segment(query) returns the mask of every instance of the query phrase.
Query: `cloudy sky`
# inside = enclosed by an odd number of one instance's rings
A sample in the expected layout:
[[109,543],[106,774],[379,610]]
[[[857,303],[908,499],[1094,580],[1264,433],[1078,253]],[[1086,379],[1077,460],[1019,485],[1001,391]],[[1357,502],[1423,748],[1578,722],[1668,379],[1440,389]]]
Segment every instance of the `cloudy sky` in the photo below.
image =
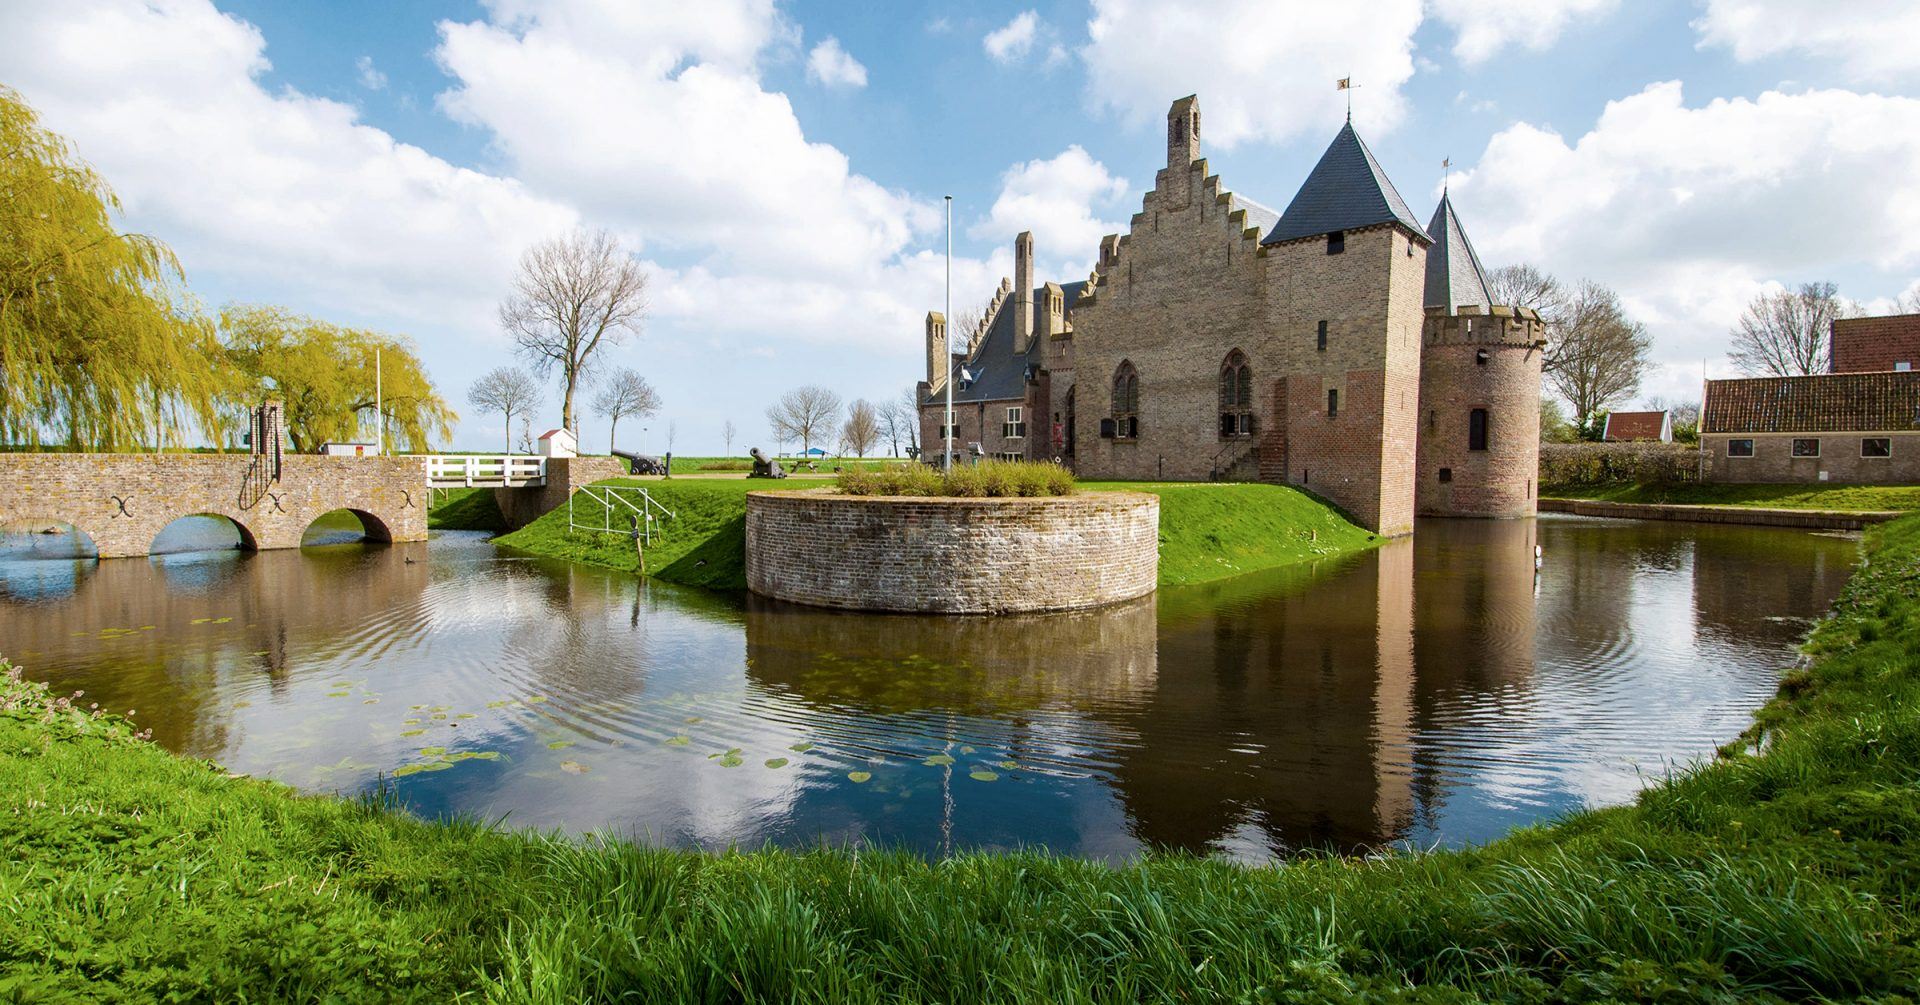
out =
[[[1344,116],[1335,78],[1355,78],[1354,121],[1417,213],[1432,211],[1447,156],[1462,220],[1489,266],[1521,261],[1615,286],[1655,337],[1659,365],[1644,393],[1695,397],[1702,368],[1724,373],[1725,331],[1751,296],[1771,286],[1826,279],[1873,307],[1920,286],[1920,5],[1907,0],[1340,0],[1068,0],[1034,3],[568,0],[282,3],[265,0],[65,0],[0,4],[0,74],[115,185],[131,228],[169,241],[207,302],[265,301],[414,337],[438,383],[459,408],[475,376],[510,359],[494,310],[526,245],[580,224],[612,228],[652,270],[652,311],[643,336],[615,353],[661,389],[666,410],[621,445],[663,451],[669,421],[680,453],[717,452],[727,418],[742,429],[734,448],[767,441],[763,407],[784,388],[820,382],[849,398],[894,396],[922,371],[921,318],[943,298],[944,195],[953,194],[955,309],[983,301],[1010,267],[1012,235],[1031,228],[1044,272],[1083,278],[1102,234],[1121,230],[1163,159],[1161,121],[1172,98],[1199,93],[1210,162],[1231,189],[1283,207]],[[463,419],[454,445],[489,449],[502,438],[497,416]],[[588,420],[587,445],[604,448],[604,425]]]

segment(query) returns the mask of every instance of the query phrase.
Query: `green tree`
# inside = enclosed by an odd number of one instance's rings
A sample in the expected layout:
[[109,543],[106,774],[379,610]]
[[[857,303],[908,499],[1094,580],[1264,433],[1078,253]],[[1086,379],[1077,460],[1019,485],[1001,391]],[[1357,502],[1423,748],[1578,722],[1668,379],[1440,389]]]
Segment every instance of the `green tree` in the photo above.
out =
[[166,246],[150,237],[116,230],[119,202],[103,178],[77,157],[66,140],[40,126],[36,113],[12,90],[0,85],[0,440],[38,445],[50,434],[74,446],[105,449],[182,443],[196,431],[218,428],[220,401],[231,389],[211,323],[183,288],[180,265]]
[[[456,414],[438,395],[410,343],[399,337],[336,325],[269,305],[231,305],[221,313],[220,327],[229,362],[238,373],[236,405],[248,405],[271,396],[284,401],[288,436],[296,451],[309,452],[325,441],[349,440],[374,435],[366,425],[377,421],[390,447],[409,450],[430,450],[434,439],[449,437]],[[377,350],[379,356],[382,416],[374,418]]]

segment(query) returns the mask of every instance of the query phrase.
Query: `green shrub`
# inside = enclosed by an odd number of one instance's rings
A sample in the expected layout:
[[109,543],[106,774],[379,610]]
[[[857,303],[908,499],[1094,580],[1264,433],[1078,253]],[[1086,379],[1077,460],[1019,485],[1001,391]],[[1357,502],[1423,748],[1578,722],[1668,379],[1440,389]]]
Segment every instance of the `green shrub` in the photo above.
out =
[[917,464],[893,465],[877,470],[845,469],[838,474],[836,484],[839,491],[846,494],[884,496],[1027,497],[1069,495],[1075,491],[1072,473],[1059,465],[1039,462],[984,461],[974,465],[959,466],[944,476],[930,467]]

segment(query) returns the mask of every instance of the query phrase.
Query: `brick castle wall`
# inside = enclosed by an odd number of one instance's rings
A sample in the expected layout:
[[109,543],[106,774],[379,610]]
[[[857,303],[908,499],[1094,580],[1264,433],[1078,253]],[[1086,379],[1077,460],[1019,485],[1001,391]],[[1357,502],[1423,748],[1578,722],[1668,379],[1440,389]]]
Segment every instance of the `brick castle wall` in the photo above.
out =
[[[1466,310],[1452,317],[1437,312],[1427,318],[1421,373],[1416,502],[1419,515],[1509,518],[1535,515],[1539,461],[1539,391],[1543,354],[1535,344],[1539,330],[1535,323],[1515,317],[1504,307],[1489,316]],[[1487,449],[1470,450],[1470,414],[1475,409],[1488,411]]]
[[844,496],[816,491],[750,492],[746,520],[747,580],[752,592],[778,599],[819,606],[854,609],[954,613],[998,613],[1085,608],[1151,594],[1157,583],[1159,504],[1156,496],[1138,493],[1106,492],[1047,498],[949,499]]
[[88,534],[101,558],[147,555],[154,537],[176,518],[199,514],[224,516],[240,527],[243,546],[253,549],[298,548],[307,526],[324,513],[345,507],[360,516],[371,538],[392,541],[420,541],[427,537],[425,459],[421,457],[365,457],[285,456],[279,482],[267,482],[259,476],[255,457],[247,454],[0,454],[0,477],[10,490],[0,498],[0,523],[60,520]]

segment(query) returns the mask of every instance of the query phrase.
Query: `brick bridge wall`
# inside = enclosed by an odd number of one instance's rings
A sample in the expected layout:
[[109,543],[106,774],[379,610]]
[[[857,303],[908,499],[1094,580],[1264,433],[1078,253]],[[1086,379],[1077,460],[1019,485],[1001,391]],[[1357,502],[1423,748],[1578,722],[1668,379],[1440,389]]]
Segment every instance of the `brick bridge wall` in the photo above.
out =
[[546,463],[546,485],[538,487],[495,488],[495,499],[509,529],[519,529],[548,512],[563,505],[579,489],[594,482],[627,475],[629,470],[626,460],[616,457],[549,458]]
[[15,454],[0,454],[0,524],[53,520],[73,525],[91,538],[101,559],[145,555],[158,532],[179,517],[200,514],[225,516],[240,527],[243,546],[252,549],[298,548],[307,527],[325,512],[345,508],[359,514],[371,538],[392,541],[419,541],[427,538],[425,458],[418,457],[331,457],[290,454],[283,459],[281,480],[267,484],[257,475],[254,456],[245,454]]
[[954,613],[996,613],[1086,608],[1151,594],[1157,583],[1159,498],[1145,493],[1098,492],[1055,498],[954,499],[843,496],[817,491],[749,493],[746,523],[747,580],[753,592],[783,600],[837,608]]

